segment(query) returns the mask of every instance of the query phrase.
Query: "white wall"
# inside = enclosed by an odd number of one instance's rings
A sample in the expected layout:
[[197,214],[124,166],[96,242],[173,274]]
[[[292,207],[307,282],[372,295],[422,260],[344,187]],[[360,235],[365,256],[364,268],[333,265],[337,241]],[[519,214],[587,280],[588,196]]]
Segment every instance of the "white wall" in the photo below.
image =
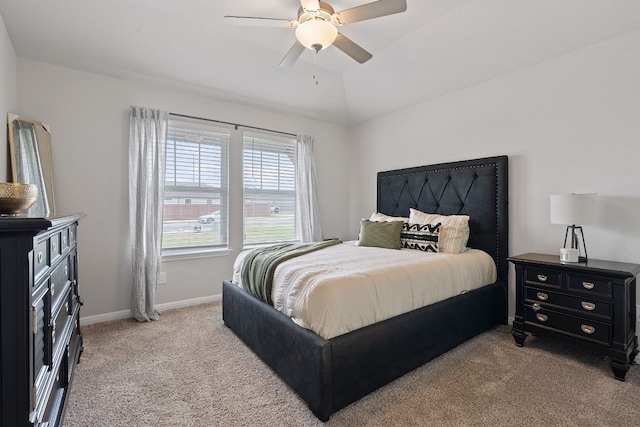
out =
[[[95,318],[105,314],[128,310],[131,290],[131,271],[128,247],[128,161],[129,109],[131,105],[140,105],[172,112],[315,136],[319,200],[324,236],[346,237],[349,225],[341,218],[348,201],[347,135],[344,127],[272,112],[139,83],[111,78],[23,59],[18,59],[18,97],[20,114],[50,124],[52,132],[54,187],[57,211],[62,212],[83,212],[87,214],[80,224],[79,237],[81,290],[84,301],[83,316]],[[158,286],[157,304],[163,304],[220,295],[222,280],[231,278],[233,260],[240,248],[237,244],[230,255],[163,263],[162,269],[167,272],[168,284]],[[238,219],[231,218],[230,228],[237,228]],[[229,196],[241,200],[241,191]]]
[[[564,234],[563,226],[549,224],[549,195],[553,193],[598,192],[602,200],[600,223],[584,227],[590,257],[640,263],[640,113],[640,32],[636,31],[581,50],[388,115],[347,130],[342,127],[136,83],[71,70],[22,59],[18,60],[18,91],[14,87],[16,59],[5,30],[0,27],[0,85],[0,114],[20,107],[17,113],[52,124],[56,203],[61,210],[87,212],[81,224],[80,244],[85,317],[129,309],[130,265],[127,249],[127,165],[128,109],[132,104],[316,136],[320,203],[325,236],[356,238],[360,219],[375,209],[375,173],[381,170],[503,154],[510,156],[510,255],[532,251],[557,253]],[[170,283],[159,287],[159,304],[218,294],[221,280],[230,276],[232,256],[170,263],[164,265]],[[347,205],[350,219],[342,217]]]
[[[4,123],[4,129],[7,129],[7,113],[15,113],[17,110],[17,75],[16,77],[17,59],[12,44],[7,32],[4,22],[0,15],[0,114],[1,116],[0,123]],[[7,131],[0,132],[0,174],[0,182],[10,181],[10,170],[8,162],[8,156]]]
[[[564,226],[549,224],[549,195],[554,193],[595,192],[601,196],[601,215],[598,224],[584,227],[588,252],[591,258],[640,263],[640,115],[640,30],[622,36],[371,121],[351,129],[351,236],[357,235],[358,219],[369,215],[375,208],[375,172],[382,170],[505,154],[509,156],[510,255],[528,252],[558,253],[564,239]],[[513,273],[510,288],[512,297],[510,315],[513,316]]]

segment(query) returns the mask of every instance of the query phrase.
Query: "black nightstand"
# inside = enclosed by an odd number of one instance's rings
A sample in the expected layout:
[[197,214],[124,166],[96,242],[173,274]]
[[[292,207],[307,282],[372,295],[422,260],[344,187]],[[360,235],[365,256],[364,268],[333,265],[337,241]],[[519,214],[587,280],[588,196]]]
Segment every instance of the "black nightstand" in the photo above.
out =
[[531,253],[507,258],[514,264],[516,273],[516,294],[515,317],[513,325],[513,336],[518,346],[523,346],[528,332],[543,336],[551,336],[611,358],[610,365],[616,379],[623,381],[638,351],[638,343],[636,335],[636,275],[640,274],[640,265],[589,259],[586,263],[561,263],[559,256]]

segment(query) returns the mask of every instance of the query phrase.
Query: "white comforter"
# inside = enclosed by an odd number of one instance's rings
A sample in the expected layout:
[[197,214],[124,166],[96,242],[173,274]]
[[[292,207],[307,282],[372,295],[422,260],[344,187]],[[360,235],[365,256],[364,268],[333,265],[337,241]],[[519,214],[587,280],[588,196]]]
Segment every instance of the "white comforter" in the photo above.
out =
[[[445,299],[496,281],[496,269],[492,258],[483,251],[471,249],[459,254],[429,253],[411,249],[398,250],[357,246],[354,241],[333,246],[285,261],[276,268],[273,282],[272,297],[276,309],[291,317],[294,322],[328,339]],[[241,271],[243,259],[249,251],[243,251],[234,263],[233,282],[241,287]]]

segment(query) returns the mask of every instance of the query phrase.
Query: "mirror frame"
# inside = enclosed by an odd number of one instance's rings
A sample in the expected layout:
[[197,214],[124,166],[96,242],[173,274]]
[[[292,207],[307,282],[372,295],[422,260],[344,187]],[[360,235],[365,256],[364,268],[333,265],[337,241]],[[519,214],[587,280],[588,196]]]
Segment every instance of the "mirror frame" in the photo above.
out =
[[[26,211],[25,216],[47,217],[56,213],[54,195],[51,150],[50,126],[41,122],[8,113],[8,133],[10,152],[12,176],[13,182],[20,183],[34,184],[38,186],[39,196],[35,203]],[[27,138],[25,132],[31,132],[31,137]]]

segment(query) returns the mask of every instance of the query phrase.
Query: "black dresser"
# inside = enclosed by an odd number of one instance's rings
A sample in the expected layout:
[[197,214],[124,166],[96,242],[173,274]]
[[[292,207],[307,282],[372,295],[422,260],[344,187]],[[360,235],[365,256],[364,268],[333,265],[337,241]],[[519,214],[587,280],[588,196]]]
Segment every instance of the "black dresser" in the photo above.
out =
[[0,368],[0,427],[37,426],[52,427],[61,425],[68,392],[74,369],[82,351],[82,336],[80,332],[79,313],[82,304],[78,290],[77,228],[81,215],[62,215],[48,218],[0,217],[0,337],[1,343]]
[[552,336],[610,358],[610,365],[616,379],[623,381],[638,351],[638,343],[636,333],[636,275],[640,274],[640,265],[634,264],[589,259],[588,262],[562,263],[558,256],[532,253],[507,258],[515,265],[516,277],[516,300],[513,336],[517,345],[523,346],[528,332],[543,336]]

